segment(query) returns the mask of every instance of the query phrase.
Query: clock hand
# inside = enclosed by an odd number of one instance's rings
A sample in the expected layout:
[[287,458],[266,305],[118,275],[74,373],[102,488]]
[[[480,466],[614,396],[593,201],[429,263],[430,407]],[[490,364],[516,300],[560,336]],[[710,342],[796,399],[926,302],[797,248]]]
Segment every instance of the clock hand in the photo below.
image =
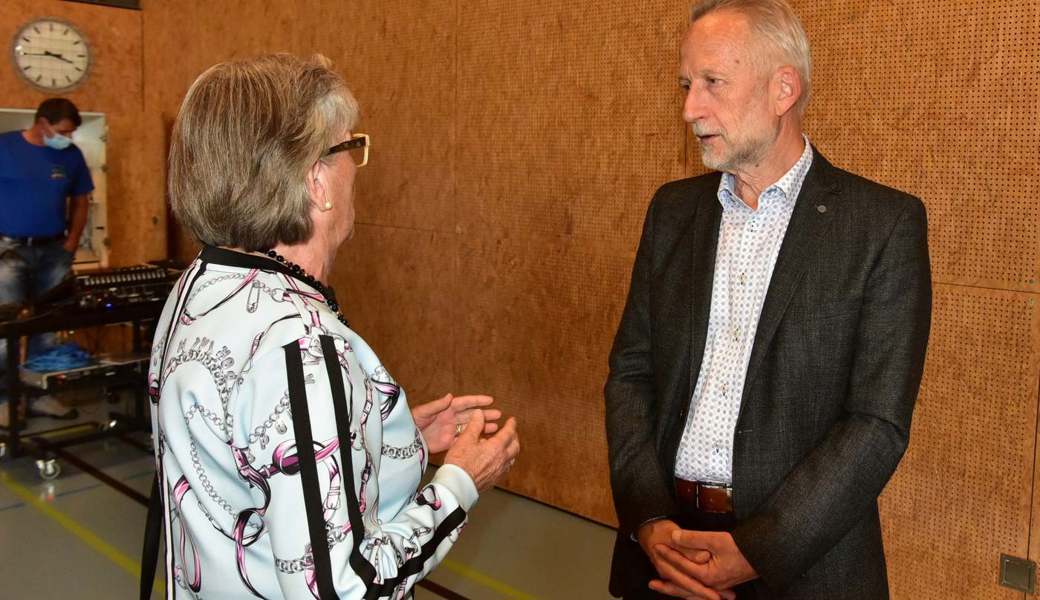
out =
[[56,53],[50,52],[49,50],[45,50],[44,55],[50,56],[73,65],[73,61],[66,59],[63,55]]
[[20,53],[24,56],[47,56],[59,59],[70,64],[74,64],[72,60],[67,59],[60,54],[53,53],[49,51],[45,51],[41,53],[37,52],[24,52],[24,51]]

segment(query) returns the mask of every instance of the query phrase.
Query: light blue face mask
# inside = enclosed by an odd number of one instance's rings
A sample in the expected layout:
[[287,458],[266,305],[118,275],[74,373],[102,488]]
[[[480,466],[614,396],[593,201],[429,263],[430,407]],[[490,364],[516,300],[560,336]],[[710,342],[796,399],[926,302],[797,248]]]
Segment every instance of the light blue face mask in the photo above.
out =
[[45,136],[44,141],[45,145],[56,150],[62,150],[68,147],[72,144],[72,139],[67,136],[55,133],[53,136]]

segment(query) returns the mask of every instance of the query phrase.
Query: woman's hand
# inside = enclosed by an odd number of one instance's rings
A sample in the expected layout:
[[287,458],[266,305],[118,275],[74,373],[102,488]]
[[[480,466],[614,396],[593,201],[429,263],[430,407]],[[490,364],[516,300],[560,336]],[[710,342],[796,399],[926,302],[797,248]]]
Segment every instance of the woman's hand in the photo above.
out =
[[476,411],[482,412],[484,424],[482,433],[489,435],[498,430],[497,420],[501,417],[501,410],[484,408],[493,404],[493,398],[485,395],[455,396],[448,394],[438,399],[415,407],[411,410],[414,422],[419,429],[431,453],[443,452],[451,446],[459,432],[467,426]]
[[453,464],[465,470],[470,476],[479,492],[484,492],[495,484],[512,466],[520,450],[516,421],[514,417],[509,418],[502,429],[494,436],[484,438],[480,433],[486,429],[483,416],[487,411],[478,411],[473,412],[473,418],[448,451],[444,458],[444,464]]

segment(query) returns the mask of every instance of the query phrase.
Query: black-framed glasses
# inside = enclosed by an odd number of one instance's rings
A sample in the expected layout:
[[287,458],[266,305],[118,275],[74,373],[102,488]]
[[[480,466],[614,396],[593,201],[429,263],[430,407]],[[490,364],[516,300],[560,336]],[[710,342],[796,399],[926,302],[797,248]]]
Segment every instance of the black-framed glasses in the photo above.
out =
[[353,161],[358,168],[363,167],[367,164],[369,156],[370,142],[370,135],[361,133],[356,133],[348,140],[333,146],[326,151],[325,157],[343,151],[349,152]]

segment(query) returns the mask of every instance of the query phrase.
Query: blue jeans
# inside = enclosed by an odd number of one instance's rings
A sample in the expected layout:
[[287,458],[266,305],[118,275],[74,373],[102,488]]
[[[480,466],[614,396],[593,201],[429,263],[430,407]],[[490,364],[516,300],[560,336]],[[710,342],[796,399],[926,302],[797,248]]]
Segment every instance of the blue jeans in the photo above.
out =
[[[61,241],[57,241],[37,246],[27,247],[0,240],[0,304],[24,304],[29,303],[58,284],[70,273],[73,255],[65,250]],[[29,344],[29,354],[35,354],[54,345],[55,335],[50,333],[31,337]],[[6,341],[0,341],[0,374],[6,369],[7,352]]]

